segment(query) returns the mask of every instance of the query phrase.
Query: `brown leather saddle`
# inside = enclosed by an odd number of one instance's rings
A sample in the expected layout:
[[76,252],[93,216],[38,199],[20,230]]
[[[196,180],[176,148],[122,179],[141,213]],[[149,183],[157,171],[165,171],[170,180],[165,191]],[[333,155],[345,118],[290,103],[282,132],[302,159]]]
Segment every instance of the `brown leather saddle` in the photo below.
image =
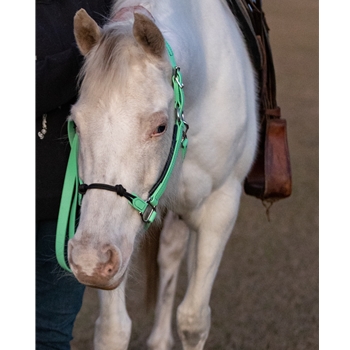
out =
[[245,180],[244,187],[245,193],[271,203],[290,196],[292,189],[292,181],[290,159],[287,138],[287,129],[286,120],[281,118],[281,112],[276,101],[276,84],[273,60],[268,35],[269,29],[262,9],[261,0],[227,0],[228,5],[234,15],[238,21],[243,34],[255,69],[259,79],[259,99],[260,103],[259,112],[260,136],[256,158],[250,171]]

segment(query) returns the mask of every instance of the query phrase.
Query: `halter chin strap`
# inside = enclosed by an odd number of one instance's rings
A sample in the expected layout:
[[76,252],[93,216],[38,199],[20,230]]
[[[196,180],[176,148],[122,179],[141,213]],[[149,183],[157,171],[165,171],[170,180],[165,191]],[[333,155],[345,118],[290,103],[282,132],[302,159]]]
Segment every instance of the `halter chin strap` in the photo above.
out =
[[118,195],[126,198],[131,206],[139,212],[143,221],[147,227],[154,221],[157,214],[156,209],[160,199],[166,189],[168,183],[174,168],[179,151],[182,150],[182,157],[184,158],[186,153],[188,144],[187,135],[188,125],[185,120],[183,112],[184,104],[184,96],[182,78],[179,67],[176,64],[173,52],[169,44],[166,41],[166,47],[173,70],[172,75],[172,82],[174,93],[175,122],[173,132],[172,142],[169,154],[164,168],[159,178],[155,184],[151,189],[147,200],[142,199],[134,193],[130,193],[120,184],[114,186],[100,183],[84,184],[79,177],[78,172],[78,155],[79,143],[78,136],[75,131],[75,126],[73,121],[68,121],[68,136],[71,148],[62,193],[57,226],[56,237],[56,256],[59,263],[66,271],[71,271],[66,262],[66,241],[74,236],[77,223],[76,216],[77,206],[81,205],[82,197],[87,190],[94,189],[108,190],[114,192]]

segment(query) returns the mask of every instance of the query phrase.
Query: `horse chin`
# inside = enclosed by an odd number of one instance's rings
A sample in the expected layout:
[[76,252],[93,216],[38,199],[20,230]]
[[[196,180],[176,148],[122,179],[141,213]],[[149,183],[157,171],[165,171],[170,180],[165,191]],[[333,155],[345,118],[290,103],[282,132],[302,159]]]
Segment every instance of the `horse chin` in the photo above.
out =
[[104,290],[113,290],[117,288],[123,281],[125,277],[126,273],[126,271],[125,271],[122,276],[114,281],[110,281],[102,283],[97,282],[95,277],[91,277],[86,275],[82,275],[76,276],[77,279],[80,283],[85,285],[89,287]]
[[119,285],[123,282],[125,273],[120,279],[108,285],[101,285],[89,284],[85,284],[86,286],[97,289],[106,290],[113,290],[119,287]]

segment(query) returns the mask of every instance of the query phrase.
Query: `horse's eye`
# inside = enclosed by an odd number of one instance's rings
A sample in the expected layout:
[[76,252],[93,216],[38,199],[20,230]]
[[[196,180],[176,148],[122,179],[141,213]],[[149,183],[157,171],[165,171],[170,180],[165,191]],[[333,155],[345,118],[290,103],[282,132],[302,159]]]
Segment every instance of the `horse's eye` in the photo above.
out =
[[155,136],[157,136],[165,132],[167,126],[166,124],[162,124],[158,126],[155,130],[153,134]]
[[159,132],[159,134],[164,132],[166,128],[166,125],[160,125],[159,127],[158,125],[157,132],[158,134]]

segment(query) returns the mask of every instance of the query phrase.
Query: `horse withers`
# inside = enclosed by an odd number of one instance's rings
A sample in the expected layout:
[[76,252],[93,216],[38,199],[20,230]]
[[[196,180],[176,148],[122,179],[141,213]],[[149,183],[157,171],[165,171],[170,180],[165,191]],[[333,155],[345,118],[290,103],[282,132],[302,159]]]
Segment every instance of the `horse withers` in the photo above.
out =
[[[209,302],[212,287],[226,243],[233,229],[238,210],[243,181],[253,162],[257,141],[257,112],[255,79],[251,62],[240,30],[226,3],[218,0],[151,0],[139,2],[134,0],[115,1],[111,17],[102,29],[82,10],[78,11],[74,20],[75,35],[79,49],[86,59],[81,74],[81,87],[78,102],[72,107],[70,119],[74,121],[79,138],[79,175],[85,185],[79,224],[75,236],[69,241],[68,254],[70,267],[80,282],[100,289],[101,310],[95,326],[95,349],[127,349],[131,331],[131,321],[125,306],[125,284],[130,260],[135,245],[146,233],[146,227],[158,212],[156,220],[160,220],[162,212],[166,209],[160,240],[159,255],[160,279],[154,329],[148,340],[149,349],[171,349],[173,342],[171,327],[171,315],[178,271],[182,259],[187,251],[188,269],[188,287],[184,298],[177,310],[177,327],[184,349],[202,349],[208,336],[211,320]],[[175,107],[178,103],[174,89],[184,91],[185,99],[184,112]],[[179,65],[184,84],[177,82]],[[188,148],[186,156],[182,152],[188,137]],[[148,199],[156,193],[159,194],[154,203]],[[176,66],[172,62],[171,55],[175,56]]]

